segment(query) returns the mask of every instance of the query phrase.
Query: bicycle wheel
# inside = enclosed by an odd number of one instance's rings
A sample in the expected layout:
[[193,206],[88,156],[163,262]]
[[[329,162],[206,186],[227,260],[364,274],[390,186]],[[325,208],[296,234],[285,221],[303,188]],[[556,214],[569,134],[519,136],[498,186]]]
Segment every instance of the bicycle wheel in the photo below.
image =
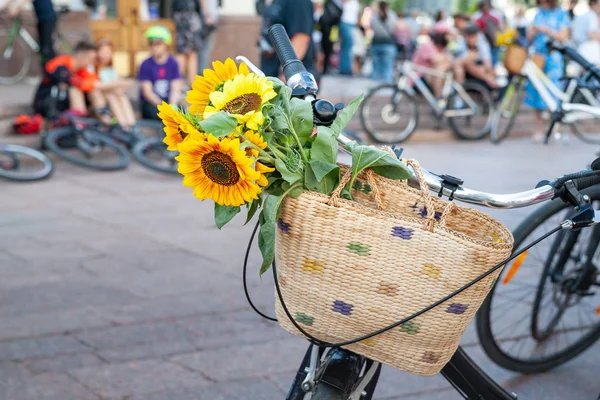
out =
[[173,174],[177,174],[178,165],[175,157],[178,153],[175,151],[168,151],[166,145],[161,138],[152,137],[140,141],[133,147],[132,152],[134,158],[141,164],[146,167],[155,171]]
[[416,128],[418,123],[418,110],[416,101],[411,95],[392,84],[384,84],[369,91],[360,108],[360,119],[363,129],[366,131],[370,138],[379,143],[388,144],[393,144],[402,142],[409,138]]
[[18,181],[32,181],[44,179],[50,176],[53,170],[52,162],[46,155],[36,150],[24,146],[16,145],[0,145],[0,177]]
[[[477,140],[483,138],[489,133],[494,106],[492,97],[490,91],[482,85],[475,82],[467,81],[462,85],[469,98],[463,98],[460,93],[455,91],[448,100],[448,106],[446,112],[449,125],[456,137],[462,140]],[[473,112],[468,113],[469,109]],[[471,101],[473,105],[469,104]]]
[[32,56],[32,51],[18,33],[12,38],[10,30],[0,30],[0,84],[7,85],[16,83],[22,80],[26,75],[30,69]]
[[[588,348],[600,338],[600,316],[596,312],[597,305],[590,302],[589,296],[568,296],[564,299],[570,284],[577,275],[586,252],[594,252],[598,244],[597,240],[591,241],[592,228],[587,228],[576,236],[571,236],[573,232],[563,231],[553,238],[539,244],[515,260],[509,267],[504,269],[494,287],[477,314],[476,325],[481,345],[488,356],[501,367],[523,373],[536,373],[545,371],[567,362]],[[574,213],[573,209],[558,199],[539,208],[517,227],[514,233],[516,250],[520,248],[556,226]],[[600,201],[600,187],[594,187],[585,191],[597,206]],[[560,279],[555,275],[558,267],[562,273]]]
[[494,113],[492,118],[490,135],[491,143],[498,144],[508,136],[515,122],[524,94],[523,88],[524,84],[524,81],[522,77],[514,77],[509,84],[498,108]]
[[[596,145],[600,145],[600,128],[598,128],[598,124],[599,120],[596,118],[589,118],[587,119],[581,119],[570,124],[569,126],[573,134],[585,143]],[[599,102],[594,98],[588,100],[587,96],[596,96],[596,94],[589,91],[586,93],[578,89],[574,94],[571,102],[577,104],[595,105]]]
[[127,149],[103,134],[89,129],[85,129],[81,131],[75,130],[71,127],[63,127],[48,132],[44,142],[47,148],[62,158],[77,165],[98,170],[117,170],[126,168],[128,166],[130,159]]

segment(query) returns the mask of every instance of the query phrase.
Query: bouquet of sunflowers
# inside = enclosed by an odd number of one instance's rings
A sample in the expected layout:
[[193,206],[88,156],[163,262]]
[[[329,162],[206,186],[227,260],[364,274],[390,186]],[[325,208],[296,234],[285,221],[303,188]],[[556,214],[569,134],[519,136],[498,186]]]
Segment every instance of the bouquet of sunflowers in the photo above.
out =
[[[337,164],[337,137],[348,123],[362,101],[362,95],[341,111],[330,126],[314,126],[312,107],[310,103],[291,96],[291,91],[279,79],[262,77],[249,71],[245,64],[237,65],[231,58],[223,62],[213,62],[213,69],[205,69],[203,76],[198,76],[187,95],[188,111],[166,103],[159,106],[159,116],[164,124],[165,142],[169,150],[178,151],[178,172],[183,175],[183,186],[191,187],[195,196],[200,200],[213,199],[216,226],[220,229],[241,211],[243,205],[247,210],[246,224],[260,211],[260,225],[259,244],[263,257],[262,273],[268,269],[274,259],[275,247],[275,229],[280,207],[285,196],[298,197],[306,190],[329,195],[340,183],[340,168]],[[353,143],[349,146],[352,152],[352,179],[341,195],[351,200],[350,188],[361,171],[368,168],[383,176],[394,179],[407,179],[410,175],[409,170],[392,153],[368,146],[363,146]]]

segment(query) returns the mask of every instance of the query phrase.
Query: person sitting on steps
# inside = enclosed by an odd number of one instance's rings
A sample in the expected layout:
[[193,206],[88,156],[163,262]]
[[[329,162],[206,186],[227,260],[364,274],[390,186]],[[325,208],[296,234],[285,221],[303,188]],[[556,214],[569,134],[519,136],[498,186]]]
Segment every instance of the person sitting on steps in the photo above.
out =
[[148,41],[151,48],[151,57],[147,59],[141,64],[138,77],[141,86],[140,94],[142,118],[149,119],[159,120],[157,107],[164,101],[170,104],[176,105],[180,103],[181,99],[183,83],[178,63],[171,55],[168,47],[172,42],[172,37],[170,32],[166,27],[160,26],[155,26],[148,29],[145,36]]
[[[101,120],[106,123],[110,123],[110,117],[107,113],[105,100],[101,93],[96,87],[98,79],[92,70],[96,56],[96,48],[94,44],[84,41],[75,45],[72,55],[65,55],[56,57],[49,61],[45,66],[41,83],[35,93],[33,107],[35,112],[45,117],[55,118],[60,113],[68,110],[76,115],[83,116],[88,115],[87,106],[87,100],[91,104],[94,110]],[[60,92],[68,94],[65,96],[52,97],[53,87],[58,87],[65,90]],[[50,115],[54,111],[57,115]]]

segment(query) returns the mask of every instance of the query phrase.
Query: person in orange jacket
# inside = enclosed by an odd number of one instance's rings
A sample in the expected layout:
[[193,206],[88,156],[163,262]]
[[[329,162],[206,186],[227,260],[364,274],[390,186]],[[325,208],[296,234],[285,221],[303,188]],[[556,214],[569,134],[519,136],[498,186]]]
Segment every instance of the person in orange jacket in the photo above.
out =
[[[91,104],[96,114],[108,123],[111,119],[107,114],[106,102],[100,90],[96,89],[98,78],[93,69],[96,56],[96,45],[86,42],[80,42],[74,47],[73,54],[55,57],[45,64],[42,80],[35,94],[33,107],[36,112],[47,118],[53,112],[58,113],[68,110],[72,111],[78,115],[87,115],[87,100]],[[65,90],[59,91],[67,94],[53,98],[52,93],[53,86]]]

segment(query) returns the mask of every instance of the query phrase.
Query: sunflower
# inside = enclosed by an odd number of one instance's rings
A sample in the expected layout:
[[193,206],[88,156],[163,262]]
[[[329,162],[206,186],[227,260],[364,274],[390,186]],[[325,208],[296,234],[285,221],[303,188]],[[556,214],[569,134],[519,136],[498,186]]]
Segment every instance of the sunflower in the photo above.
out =
[[[258,133],[250,130],[244,134],[244,139],[247,140],[255,146],[261,149],[265,149],[267,147],[267,143],[263,140],[265,139]],[[247,156],[256,158],[259,156],[259,152],[256,148],[252,147],[247,147],[246,152]]]
[[179,145],[180,155],[175,158],[179,163],[178,171],[184,176],[183,185],[194,188],[194,194],[199,200],[212,199],[218,204],[228,206],[239,206],[252,200],[257,199],[261,189],[255,181],[261,179],[261,173],[253,169],[254,160],[247,157],[244,151],[240,149],[240,140],[228,138],[217,139],[212,135],[207,135],[206,140],[199,140],[195,138],[190,138]]
[[216,91],[227,81],[232,80],[237,74],[247,75],[250,73],[248,67],[243,63],[239,65],[239,70],[233,59],[229,58],[224,63],[217,61],[213,62],[213,70],[209,69],[205,69],[202,76],[196,76],[191,89],[187,93],[186,101],[190,104],[190,112],[199,115],[203,115],[206,107],[209,102],[209,94]]
[[256,171],[260,173],[260,177],[256,182],[259,186],[263,187],[268,185],[268,180],[264,174],[270,172],[274,172],[275,170],[276,169],[267,166],[259,162],[256,162],[255,169]]
[[264,117],[261,111],[263,105],[277,95],[273,88],[273,83],[252,73],[247,75],[238,75],[231,81],[225,82],[222,92],[217,91],[210,93],[210,100],[211,104],[206,107],[203,118],[207,118],[221,111],[225,111],[237,118],[239,124],[245,124],[249,128],[255,130],[264,122]]

